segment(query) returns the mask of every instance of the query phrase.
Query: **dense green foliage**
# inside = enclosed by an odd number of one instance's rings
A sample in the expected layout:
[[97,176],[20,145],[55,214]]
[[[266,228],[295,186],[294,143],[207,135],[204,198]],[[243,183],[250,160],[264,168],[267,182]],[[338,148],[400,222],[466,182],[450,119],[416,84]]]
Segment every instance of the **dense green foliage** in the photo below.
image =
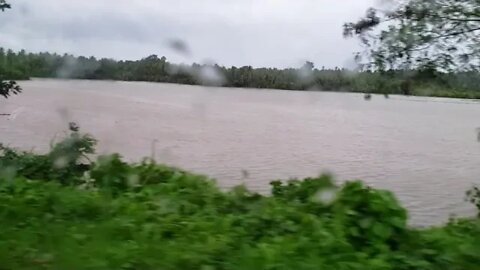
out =
[[359,54],[358,60],[369,68],[384,70],[389,69],[409,69],[421,67],[432,67],[442,70],[478,70],[480,66],[480,15],[480,0],[385,0],[377,4],[382,6],[375,8],[370,8],[367,12],[366,16],[357,22],[344,24],[344,36],[358,36],[366,48],[364,54]]
[[217,85],[231,87],[243,87],[299,90],[314,89],[329,91],[345,91],[390,94],[403,94],[471,98],[480,98],[480,74],[476,72],[446,73],[441,73],[428,69],[406,71],[364,72],[353,72],[342,69],[315,69],[312,62],[307,62],[304,66],[296,69],[256,68],[248,66],[238,68],[233,66],[229,68],[216,65],[179,65],[168,62],[164,56],[160,58],[155,55],[136,61],[118,61],[110,59],[101,59],[44,53],[37,54],[0,49],[0,74],[5,74],[11,79],[22,79],[32,77],[49,77],[91,79],[104,79],[134,81],[149,81],[188,84]]
[[254,193],[241,186],[226,192],[219,189],[211,179],[145,160],[136,164],[128,164],[115,155],[99,157],[95,162],[84,158],[94,151],[95,140],[91,136],[80,134],[75,126],[71,124],[71,134],[64,140],[52,146],[51,152],[41,155],[18,151],[5,147],[0,148],[0,269],[263,269],[322,269],[375,270],[400,269],[459,270],[480,269],[480,221],[476,219],[468,220],[452,220],[446,226],[424,229],[407,227],[407,214],[390,192],[370,188],[358,181],[348,182],[336,187],[329,175],[287,182],[273,181],[270,197]]

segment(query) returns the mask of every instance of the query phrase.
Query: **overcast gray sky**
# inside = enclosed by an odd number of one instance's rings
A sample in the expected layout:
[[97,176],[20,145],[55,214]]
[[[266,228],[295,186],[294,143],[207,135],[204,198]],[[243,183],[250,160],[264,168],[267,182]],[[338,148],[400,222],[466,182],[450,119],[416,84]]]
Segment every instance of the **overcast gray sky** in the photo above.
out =
[[[362,16],[367,8],[373,5],[374,0],[40,0],[10,0],[13,9],[0,15],[0,46],[17,50],[24,48],[28,51],[45,51],[121,59],[138,59],[152,54],[163,55],[173,62],[197,62],[214,61],[223,65],[247,65],[277,67],[298,66],[302,61],[309,60],[314,62],[317,67],[351,66],[353,52],[358,50],[358,42],[354,40],[345,40],[342,36],[342,24],[347,21],[355,20]],[[181,54],[169,45],[172,40],[183,40],[191,51],[190,55]]]

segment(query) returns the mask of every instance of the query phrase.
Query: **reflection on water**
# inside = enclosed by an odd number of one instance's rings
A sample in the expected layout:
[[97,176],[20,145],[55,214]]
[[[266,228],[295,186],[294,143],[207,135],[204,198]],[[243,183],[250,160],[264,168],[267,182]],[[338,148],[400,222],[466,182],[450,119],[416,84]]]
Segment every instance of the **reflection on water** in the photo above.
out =
[[215,177],[221,186],[228,187],[242,183],[257,191],[267,192],[270,180],[315,175],[327,170],[333,172],[340,179],[360,178],[376,187],[393,190],[409,210],[414,224],[430,224],[445,221],[450,214],[467,215],[473,212],[471,207],[463,201],[465,191],[474,183],[480,183],[480,145],[476,140],[476,128],[480,126],[480,104],[470,101],[445,99],[391,96],[388,100],[381,96],[373,96],[368,102],[359,94],[208,88],[193,86],[131,82],[35,80],[22,83],[24,94],[1,102],[0,113],[11,113],[11,117],[0,117],[0,141],[25,149],[46,150],[53,138],[61,136],[70,121],[78,122],[84,131],[91,133],[100,140],[99,152],[119,152],[129,159],[135,160],[154,154],[159,161],[179,166]]

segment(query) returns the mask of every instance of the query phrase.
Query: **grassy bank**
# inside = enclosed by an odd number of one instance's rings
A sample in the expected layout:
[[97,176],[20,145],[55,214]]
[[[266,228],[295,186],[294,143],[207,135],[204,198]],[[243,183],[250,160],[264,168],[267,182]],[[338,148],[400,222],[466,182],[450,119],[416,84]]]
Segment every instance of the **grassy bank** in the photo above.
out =
[[[479,219],[453,220],[442,226],[420,229],[407,227],[407,213],[390,192],[369,188],[357,180],[336,186],[329,175],[287,182],[272,181],[271,196],[262,196],[239,186],[227,192],[220,190],[210,178],[158,164],[151,160],[133,164],[123,162],[118,155],[103,156],[91,162],[85,156],[94,152],[95,141],[91,136],[80,134],[73,124],[70,136],[52,147],[49,153],[40,155],[2,147],[0,157],[0,269],[346,269],[406,269],[480,269],[480,223]],[[471,190],[472,203],[478,198],[478,190]]]

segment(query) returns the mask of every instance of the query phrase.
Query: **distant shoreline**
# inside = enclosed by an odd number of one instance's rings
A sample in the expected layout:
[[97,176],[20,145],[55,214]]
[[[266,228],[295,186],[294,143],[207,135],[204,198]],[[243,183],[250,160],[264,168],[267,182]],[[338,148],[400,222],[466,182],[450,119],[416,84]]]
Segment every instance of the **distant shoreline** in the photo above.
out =
[[0,79],[10,78],[17,80],[32,78],[56,78],[102,80],[156,82],[181,84],[241,88],[268,89],[303,91],[318,90],[332,92],[349,92],[369,94],[419,96],[471,99],[480,99],[480,73],[472,71],[468,72],[457,72],[443,73],[432,69],[375,71],[354,71],[342,68],[316,68],[313,62],[306,61],[301,67],[279,69],[275,68],[255,68],[251,66],[231,67],[222,66],[215,64],[179,64],[169,62],[166,58],[155,55],[151,55],[139,60],[131,61],[69,55],[69,54],[60,55],[55,53],[28,53],[24,50],[16,52],[0,48]]
[[[330,90],[312,89],[303,90],[293,89],[285,89],[265,88],[243,87],[219,86],[188,84],[169,82],[146,81],[134,80],[125,80],[103,79],[93,79],[71,78],[45,77],[32,77],[29,79],[17,80],[21,85],[21,81],[26,82],[34,80],[43,80],[86,81],[96,82],[100,81],[109,82],[124,82],[141,83],[164,84],[179,85],[201,87],[221,88],[230,89],[238,89],[256,91],[260,90],[263,91],[282,91],[305,92],[315,92],[338,93],[343,93],[363,95],[367,93],[364,92],[352,91],[345,90],[347,91]],[[404,98],[408,98],[408,100],[416,102],[422,102],[425,100],[416,100],[412,98],[436,98],[444,100],[462,100],[467,101],[471,104],[476,104],[480,103],[480,96],[476,98],[460,97],[439,96],[427,95],[410,95],[392,94],[388,94],[388,97],[385,97],[385,95],[380,93],[370,93],[373,97],[380,98],[392,98],[397,97]]]

